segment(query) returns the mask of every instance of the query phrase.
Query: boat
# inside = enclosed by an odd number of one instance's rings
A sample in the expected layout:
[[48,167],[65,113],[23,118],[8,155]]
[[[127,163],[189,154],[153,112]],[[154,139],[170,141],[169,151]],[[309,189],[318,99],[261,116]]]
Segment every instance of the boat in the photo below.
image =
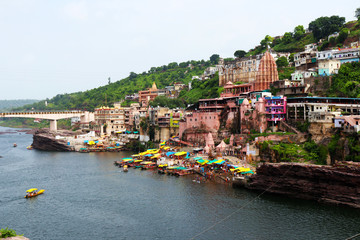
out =
[[124,172],[128,172],[128,166],[126,165],[124,165],[123,170]]
[[17,144],[15,143],[14,142],[13,147],[17,147]]
[[29,189],[25,192],[27,192],[26,196],[23,197],[26,198],[31,198],[39,195],[44,193],[44,191],[46,190],[42,189],[38,191],[38,189],[36,188],[33,188]]
[[32,150],[33,148],[33,146],[31,145],[27,147],[28,150]]

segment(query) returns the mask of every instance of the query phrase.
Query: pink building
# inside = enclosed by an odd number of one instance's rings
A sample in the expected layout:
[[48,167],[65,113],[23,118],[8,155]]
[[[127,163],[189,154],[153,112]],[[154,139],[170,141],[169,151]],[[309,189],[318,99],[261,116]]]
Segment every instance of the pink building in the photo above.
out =
[[286,105],[287,101],[286,97],[276,96],[278,97],[265,97],[265,108],[267,120],[269,122],[274,122],[275,124],[280,121],[285,121],[286,119]]

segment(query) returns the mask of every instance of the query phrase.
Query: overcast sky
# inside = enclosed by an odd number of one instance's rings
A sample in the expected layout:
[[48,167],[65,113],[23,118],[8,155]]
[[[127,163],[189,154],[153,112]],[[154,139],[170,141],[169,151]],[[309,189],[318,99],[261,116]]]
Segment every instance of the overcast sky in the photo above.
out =
[[131,71],[138,73],[149,70],[153,66],[166,65],[171,62],[181,62],[189,60],[206,60],[215,53],[223,57],[232,57],[235,50],[242,49],[247,51],[257,45],[267,35],[276,36],[293,30],[296,25],[303,25],[307,29],[309,22],[319,17],[337,15],[345,17],[347,21],[354,20],[354,10],[360,6],[357,0],[325,1],[304,0],[300,1],[276,0],[224,0],[220,1],[206,0],[97,0],[0,0],[0,84],[0,99],[41,99],[50,98],[58,94],[82,91],[105,85],[109,76],[112,82],[127,77]]

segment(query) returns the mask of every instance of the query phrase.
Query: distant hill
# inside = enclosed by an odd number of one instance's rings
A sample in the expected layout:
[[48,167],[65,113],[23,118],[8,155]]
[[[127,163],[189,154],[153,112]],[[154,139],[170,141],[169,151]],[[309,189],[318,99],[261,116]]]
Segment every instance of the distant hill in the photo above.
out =
[[13,108],[16,108],[21,107],[28,104],[32,104],[40,101],[41,100],[27,99],[20,99],[18,100],[0,100],[0,111],[4,111],[9,110]]

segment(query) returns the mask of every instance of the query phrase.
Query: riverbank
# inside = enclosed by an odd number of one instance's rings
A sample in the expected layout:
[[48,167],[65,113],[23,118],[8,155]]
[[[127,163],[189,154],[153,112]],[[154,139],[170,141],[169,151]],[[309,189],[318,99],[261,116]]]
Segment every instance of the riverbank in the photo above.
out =
[[250,177],[249,181],[246,185],[246,189],[261,191],[300,199],[313,200],[319,202],[347,206],[355,208],[360,208],[360,168],[358,163],[351,163],[339,164],[336,166],[325,166],[309,164],[293,163],[266,163],[258,167],[256,171],[257,174]]

